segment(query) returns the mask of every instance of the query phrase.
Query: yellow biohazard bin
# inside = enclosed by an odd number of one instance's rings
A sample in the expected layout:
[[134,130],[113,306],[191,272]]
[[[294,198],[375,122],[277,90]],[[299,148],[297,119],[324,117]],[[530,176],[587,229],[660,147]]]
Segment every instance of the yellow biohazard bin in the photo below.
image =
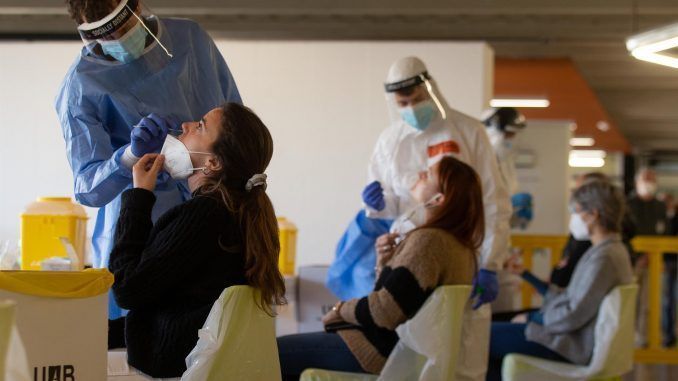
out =
[[279,269],[283,275],[293,275],[295,271],[297,229],[295,225],[290,221],[283,217],[278,217],[278,221],[280,241]]
[[61,237],[66,238],[73,246],[79,258],[80,264],[84,264],[84,256],[86,243],[87,215],[83,206],[73,203],[69,197],[39,197],[37,201],[28,205],[21,217],[21,270],[40,270],[42,260],[53,257],[69,257]]

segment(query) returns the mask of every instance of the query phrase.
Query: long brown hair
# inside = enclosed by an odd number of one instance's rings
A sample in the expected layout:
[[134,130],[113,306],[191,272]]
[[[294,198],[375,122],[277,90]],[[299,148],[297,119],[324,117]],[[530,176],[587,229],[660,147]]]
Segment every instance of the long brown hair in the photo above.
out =
[[460,243],[476,254],[484,241],[485,222],[482,190],[480,180],[475,170],[465,163],[451,156],[446,156],[432,168],[437,174],[441,192],[445,196],[442,204],[434,209],[429,219],[419,228],[438,228],[446,231],[453,235]]
[[278,261],[280,249],[277,220],[271,201],[265,191],[267,186],[255,186],[248,191],[245,187],[254,174],[263,174],[270,162],[273,152],[273,142],[269,131],[260,119],[247,107],[234,103],[225,103],[221,108],[221,130],[217,139],[211,149],[221,165],[221,169],[208,174],[198,193],[220,196],[228,209],[235,214],[239,225],[245,252],[245,274],[249,285],[260,290],[259,307],[273,316],[271,305],[282,305],[286,303],[284,281],[278,267]]

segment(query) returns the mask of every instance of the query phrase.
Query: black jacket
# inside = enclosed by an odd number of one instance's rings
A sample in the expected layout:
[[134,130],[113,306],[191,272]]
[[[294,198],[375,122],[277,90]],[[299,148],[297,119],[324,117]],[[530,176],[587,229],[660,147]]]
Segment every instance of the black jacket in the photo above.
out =
[[246,284],[241,236],[234,217],[220,201],[206,196],[198,196],[168,211],[153,225],[150,215],[156,198],[153,193],[142,189],[132,189],[124,192],[115,238],[115,245],[110,256],[109,267],[115,277],[113,292],[118,305],[129,310],[125,324],[125,334],[129,364],[146,374],[158,378],[180,377],[186,368],[185,358],[196,344],[198,335],[214,302],[225,288],[232,285]]

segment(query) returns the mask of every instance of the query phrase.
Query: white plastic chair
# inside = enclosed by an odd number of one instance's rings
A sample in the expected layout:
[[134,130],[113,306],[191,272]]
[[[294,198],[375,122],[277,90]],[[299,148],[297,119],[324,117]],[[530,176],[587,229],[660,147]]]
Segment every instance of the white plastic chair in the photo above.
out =
[[[280,380],[281,376],[275,330],[275,319],[264,312],[256,304],[260,291],[248,286],[231,286],[224,290],[213,306],[202,329],[197,332],[198,342],[186,359],[187,368],[180,381],[220,381],[224,380],[273,381]],[[109,381],[137,381],[160,380],[151,378],[128,366],[126,362],[126,352],[111,351],[109,355]],[[163,380],[180,380],[176,378]]]
[[300,381],[370,381],[377,380],[400,381],[454,381],[461,340],[461,332],[464,312],[470,296],[471,286],[441,286],[436,289],[413,318],[402,324],[396,330],[400,339],[387,361],[380,376],[313,369],[304,370]]
[[15,323],[15,316],[16,302],[8,300],[0,300],[0,381],[30,381],[29,374],[28,365],[24,348],[17,331]]
[[604,380],[617,379],[624,374],[632,370],[634,345],[633,341],[636,298],[638,285],[617,286],[605,297],[600,307],[595,326],[595,342],[591,362],[587,366],[582,366],[548,360],[520,354],[509,354],[504,358],[502,366],[502,378],[506,381],[532,381],[551,380],[555,381],[588,380]]
[[226,289],[215,303],[202,329],[198,332],[199,340],[196,346],[186,359],[188,370],[181,376],[181,381],[219,381],[228,380],[273,381],[281,380],[281,375],[275,329],[275,318],[269,315],[256,305],[261,292],[249,286],[233,286]]

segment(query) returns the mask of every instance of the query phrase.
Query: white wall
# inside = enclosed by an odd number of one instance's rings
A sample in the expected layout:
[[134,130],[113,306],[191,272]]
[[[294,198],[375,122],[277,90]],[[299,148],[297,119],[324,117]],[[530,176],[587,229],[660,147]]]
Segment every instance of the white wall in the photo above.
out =
[[[269,170],[269,192],[279,215],[287,216],[299,226],[298,264],[328,263],[333,259],[335,245],[347,224],[360,207],[360,193],[365,183],[366,165],[378,135],[388,124],[382,84],[391,61],[406,55],[417,55],[425,61],[451,106],[478,117],[492,95],[493,52],[483,43],[454,43],[432,42],[408,43],[386,42],[282,42],[216,41],[235,77],[245,103],[256,111],[271,130],[276,146],[273,160]],[[0,44],[0,115],[5,140],[0,155],[0,239],[18,239],[19,215],[25,205],[40,195],[72,195],[72,177],[64,152],[64,144],[52,104],[61,80],[81,45],[75,42],[6,43]]]
[[19,237],[19,216],[25,206],[40,196],[53,196],[72,195],[72,177],[65,153],[65,145],[53,106],[53,101],[63,77],[79,48],[78,43],[49,43],[1,42],[0,47],[0,127],[2,131],[2,149],[0,149],[0,240],[12,240],[15,244]]
[[569,128],[570,122],[546,121],[530,120],[527,127],[517,135],[514,144],[516,151],[529,155],[533,155],[535,165],[531,168],[518,168],[519,191],[533,194],[534,218],[527,230],[519,230],[513,231],[520,234],[566,234],[568,230],[569,215],[567,205],[570,189],[568,178],[569,139],[571,135]]

